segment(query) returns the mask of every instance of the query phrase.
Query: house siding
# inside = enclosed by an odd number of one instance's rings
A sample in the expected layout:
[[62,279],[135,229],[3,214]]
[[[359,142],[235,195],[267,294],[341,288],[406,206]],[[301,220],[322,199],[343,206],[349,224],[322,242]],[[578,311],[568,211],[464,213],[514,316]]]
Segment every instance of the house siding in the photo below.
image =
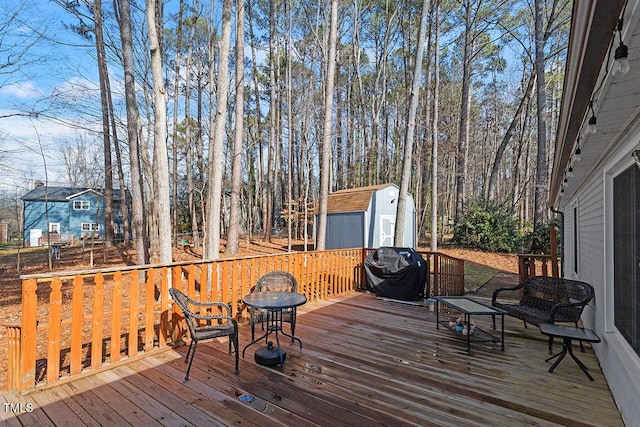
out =
[[[100,233],[104,233],[104,205],[103,198],[92,192],[88,192],[73,198],[68,201],[68,209],[70,213],[70,228],[76,235],[79,240],[83,235],[87,233],[82,231],[82,223],[95,223],[99,224],[99,229],[95,232]],[[74,201],[88,201],[91,207],[87,210],[74,210],[73,207]]]
[[[630,160],[630,155],[640,139],[640,132],[636,132],[629,142],[621,145],[600,162],[600,166],[580,186],[573,197],[565,205],[565,259],[568,260],[565,276],[585,281],[593,285],[595,292],[594,299],[584,311],[582,319],[584,326],[594,330],[603,341],[592,346],[625,422],[633,426],[640,418],[640,407],[637,403],[637,396],[640,396],[640,359],[615,326],[613,318],[614,307],[613,298],[613,232],[612,181],[615,176],[633,164]],[[578,274],[573,271],[573,206],[578,206],[578,233],[579,237]]]
[[[44,236],[48,231],[48,224],[59,223],[61,233],[74,234],[77,239],[81,239],[87,232],[82,230],[82,223],[99,224],[99,229],[95,231],[103,236],[105,231],[104,218],[105,203],[102,194],[95,190],[84,188],[62,187],[39,187],[26,194],[23,198],[24,225],[23,236],[25,242],[30,242],[30,230],[40,230]],[[121,203],[119,189],[114,196],[114,225],[124,225],[124,219],[121,209]],[[89,201],[89,209],[85,210],[73,209],[74,201]]]
[[69,218],[68,203],[55,201],[50,201],[46,203],[33,201],[25,201],[24,210],[24,237],[25,241],[29,241],[29,234],[31,229],[38,229],[42,231],[43,235],[48,232],[47,219],[48,216],[48,223],[60,223],[60,232],[65,233],[69,232]]
[[[605,301],[604,289],[602,285],[604,276],[604,200],[602,196],[604,189],[601,174],[586,183],[579,193],[572,206],[577,205],[578,221],[578,275],[571,271],[573,277],[587,282],[594,286],[595,293],[594,300],[585,310],[583,316],[583,321],[588,325],[600,324],[604,318],[603,308],[605,304],[598,304]],[[573,259],[573,245],[570,253]],[[570,231],[573,232],[573,226]]]

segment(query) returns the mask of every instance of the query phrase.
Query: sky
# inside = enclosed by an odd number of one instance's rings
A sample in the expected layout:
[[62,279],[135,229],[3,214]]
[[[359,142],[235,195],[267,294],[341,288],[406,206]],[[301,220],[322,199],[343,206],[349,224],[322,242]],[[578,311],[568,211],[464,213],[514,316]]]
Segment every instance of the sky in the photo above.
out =
[[[87,129],[100,130],[99,85],[94,41],[84,40],[66,26],[79,22],[51,0],[0,0],[0,32],[3,24],[8,21],[13,12],[19,11],[18,18],[13,20],[6,35],[0,34],[0,193],[24,194],[31,189],[36,181],[47,182],[51,185],[66,185],[66,168],[59,150],[60,142],[88,137]],[[2,58],[16,57],[23,47],[34,43],[22,59],[27,65],[2,69]],[[111,85],[116,97],[122,83],[119,68],[110,63]],[[169,20],[174,2],[170,2],[165,8],[165,19]],[[103,4],[105,14],[112,13],[111,2]],[[36,117],[25,113],[34,111],[42,112]],[[265,52],[259,52],[259,61],[264,60]],[[79,124],[86,129],[78,130],[74,124]],[[33,43],[34,33],[41,36]],[[90,112],[84,109],[87,104],[91,106]],[[16,48],[6,47],[16,44]]]
[[[0,24],[11,22],[8,31],[0,37],[0,192],[23,194],[31,188],[35,181],[47,181],[53,185],[64,185],[64,165],[57,147],[59,141],[77,137],[78,131],[65,123],[74,120],[75,112],[54,108],[53,94],[61,94],[68,102],[81,95],[84,87],[97,88],[97,71],[90,44],[72,33],[64,26],[64,22],[70,22],[59,6],[49,1],[11,0],[1,0],[0,5]],[[18,58],[19,54],[26,51],[25,55],[20,57],[20,66],[6,66],[6,58]],[[25,115],[30,111],[40,111],[37,116]],[[11,19],[12,13],[19,11],[17,18]]]

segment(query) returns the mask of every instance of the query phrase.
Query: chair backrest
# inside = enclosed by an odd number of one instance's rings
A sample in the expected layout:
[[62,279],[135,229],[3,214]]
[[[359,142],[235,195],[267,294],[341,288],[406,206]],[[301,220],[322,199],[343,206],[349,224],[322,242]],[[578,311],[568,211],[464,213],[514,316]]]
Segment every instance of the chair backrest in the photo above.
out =
[[277,291],[298,292],[298,285],[297,281],[293,275],[284,271],[273,271],[267,273],[260,278],[256,284],[254,292],[269,291]]
[[584,308],[594,298],[594,290],[592,286],[585,282],[578,281],[562,278],[542,276],[535,276],[524,281],[525,287],[521,301],[548,310],[558,303],[568,304],[558,309],[557,317],[574,321],[579,320]]
[[170,288],[169,292],[172,298],[180,308],[183,314],[191,333],[194,334],[196,326],[196,322],[194,321],[193,314],[189,306],[189,298],[182,292],[175,288]]

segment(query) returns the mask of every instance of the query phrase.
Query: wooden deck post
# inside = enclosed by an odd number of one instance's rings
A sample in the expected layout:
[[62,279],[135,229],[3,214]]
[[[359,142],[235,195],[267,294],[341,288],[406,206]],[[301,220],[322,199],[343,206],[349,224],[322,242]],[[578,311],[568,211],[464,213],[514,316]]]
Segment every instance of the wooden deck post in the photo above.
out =
[[556,229],[555,225],[550,225],[550,249],[551,261],[552,277],[560,277],[559,272],[557,250],[557,242]]

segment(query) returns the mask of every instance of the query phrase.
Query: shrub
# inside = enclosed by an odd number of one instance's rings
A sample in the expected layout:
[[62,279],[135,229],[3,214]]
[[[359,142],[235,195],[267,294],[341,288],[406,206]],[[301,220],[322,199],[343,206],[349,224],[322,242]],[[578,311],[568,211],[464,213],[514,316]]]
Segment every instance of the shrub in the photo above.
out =
[[494,252],[514,252],[519,238],[518,228],[513,209],[503,204],[482,199],[469,201],[464,212],[455,224],[454,242],[463,246]]
[[[550,254],[551,249],[550,232],[549,230],[552,225],[560,229],[560,222],[556,219],[550,219],[545,221],[539,229],[534,233],[531,226],[528,231],[524,236],[524,248],[522,252],[542,254]],[[558,241],[558,248],[561,245],[562,233],[558,231],[557,235]]]

